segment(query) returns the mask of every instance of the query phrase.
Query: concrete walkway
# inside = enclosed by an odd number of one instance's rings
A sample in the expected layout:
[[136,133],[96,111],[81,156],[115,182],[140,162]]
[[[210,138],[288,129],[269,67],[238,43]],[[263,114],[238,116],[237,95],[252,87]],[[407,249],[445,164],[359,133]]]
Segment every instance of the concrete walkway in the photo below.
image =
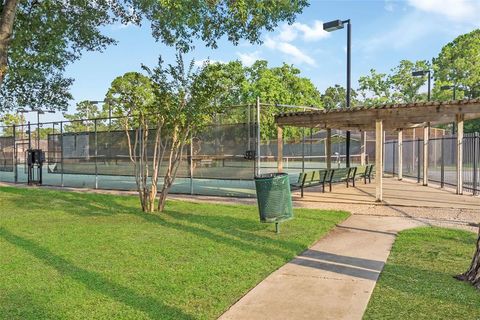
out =
[[356,188],[347,188],[341,185],[335,185],[332,192],[322,193],[319,188],[308,188],[303,199],[297,193],[293,194],[295,207],[346,210],[353,215],[306,251],[273,273],[254,288],[222,315],[220,319],[361,319],[365,311],[377,280],[388,257],[397,232],[413,227],[431,225],[460,228],[473,231],[477,229],[468,224],[480,221],[480,198],[469,196],[459,196],[448,190],[423,186],[407,181],[400,182],[394,179],[384,179],[385,202],[379,204],[374,202],[375,184],[358,183]]
[[330,233],[304,252],[269,276],[249,292],[219,318],[224,319],[361,319],[380,273],[386,261],[398,231],[423,225],[424,223],[408,218],[352,215]]

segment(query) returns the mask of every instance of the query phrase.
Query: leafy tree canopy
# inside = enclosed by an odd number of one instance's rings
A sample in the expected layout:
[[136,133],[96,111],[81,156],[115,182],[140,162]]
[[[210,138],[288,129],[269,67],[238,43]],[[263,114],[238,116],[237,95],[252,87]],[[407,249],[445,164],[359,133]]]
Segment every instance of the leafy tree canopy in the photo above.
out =
[[286,1],[269,0],[265,1],[253,0],[225,1],[113,0],[98,0],[94,1],[80,0],[4,0],[0,6],[0,109],[6,110],[20,107],[58,109],[65,109],[72,97],[68,91],[74,79],[65,78],[64,72],[67,65],[80,58],[84,51],[103,51],[108,45],[115,44],[115,40],[104,35],[101,31],[102,27],[118,22],[139,24],[150,23],[155,40],[185,51],[190,50],[194,39],[202,39],[209,47],[216,47],[218,38],[225,37],[236,45],[242,38],[252,42],[259,42],[262,29],[271,30],[281,21],[293,22],[294,18],[307,4],[306,0]]
[[[108,112],[105,111],[99,108],[98,105],[93,103],[89,101],[80,101],[76,106],[76,112],[73,114],[68,114],[64,113],[64,117],[71,122],[65,124],[64,131],[69,132],[79,132],[92,131],[94,130],[95,122],[88,119],[105,118],[108,116]],[[105,120],[97,120],[97,130],[101,130],[105,129]]]
[[[337,84],[332,87],[328,87],[325,91],[321,96],[322,103],[324,108],[328,110],[340,108],[346,108],[346,94],[347,90],[343,87]],[[355,90],[351,89],[351,105],[354,106],[358,103],[357,98],[358,94]]]
[[362,97],[363,104],[368,105],[375,105],[389,103],[405,103],[417,101],[426,100],[426,95],[419,92],[420,88],[428,81],[427,76],[419,77],[412,76],[412,72],[416,70],[425,70],[430,68],[428,62],[423,60],[414,62],[407,60],[401,60],[397,66],[391,70],[391,74],[379,73],[374,69],[370,69],[370,74],[359,78],[359,91]]
[[[217,103],[228,109],[228,105],[249,104],[254,105],[258,96],[262,103],[267,103],[273,105],[261,107],[262,138],[276,138],[276,128],[273,117],[279,112],[293,110],[276,105],[312,106],[321,108],[322,102],[320,93],[310,79],[302,77],[299,69],[285,63],[278,67],[269,67],[266,60],[258,60],[251,67],[243,66],[240,61],[233,61],[225,64],[217,63],[208,64],[207,69],[215,70],[217,81],[221,82],[223,87],[230,88],[227,93],[218,98]],[[246,108],[232,108],[223,112],[229,113],[221,118],[231,122],[246,122]],[[287,127],[284,132],[286,138],[298,136],[299,128]]]
[[443,47],[437,58],[433,59],[433,65],[436,84],[436,93],[439,94],[440,87],[447,85],[456,86],[459,97],[474,98],[480,96],[480,28],[469,33],[461,35]]

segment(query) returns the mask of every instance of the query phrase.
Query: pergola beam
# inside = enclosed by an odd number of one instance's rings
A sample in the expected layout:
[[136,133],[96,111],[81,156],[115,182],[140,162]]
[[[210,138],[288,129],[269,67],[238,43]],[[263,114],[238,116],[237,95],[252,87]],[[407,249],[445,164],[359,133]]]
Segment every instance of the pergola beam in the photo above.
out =
[[347,129],[370,130],[375,127],[375,119],[383,119],[383,126],[384,130],[390,130],[403,129],[417,127],[422,127],[427,123],[434,125],[450,123],[454,121],[458,113],[464,114],[464,120],[480,118],[480,99],[472,99],[464,101],[454,101],[442,103],[431,102],[427,103],[396,105],[386,105],[377,107],[367,108],[358,107],[346,110],[341,109],[330,111],[314,111],[283,113],[276,117],[276,122],[281,125],[285,125],[303,127],[314,127],[323,129],[330,128],[349,130]]

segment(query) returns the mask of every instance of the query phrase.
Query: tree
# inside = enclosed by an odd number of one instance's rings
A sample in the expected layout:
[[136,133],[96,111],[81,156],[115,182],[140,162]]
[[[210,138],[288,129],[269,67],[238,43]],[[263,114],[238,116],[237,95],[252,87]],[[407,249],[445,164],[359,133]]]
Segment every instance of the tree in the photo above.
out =
[[369,75],[359,77],[359,91],[363,99],[363,104],[369,106],[381,104],[392,102],[391,82],[390,78],[387,74],[383,73],[377,73],[376,69],[371,69]]
[[456,276],[457,280],[465,281],[470,283],[477,288],[480,289],[480,226],[476,244],[476,250],[472,259],[469,269],[464,273]]
[[[453,99],[453,89],[447,90],[441,90],[442,86],[456,87],[456,99],[471,98],[476,98],[480,97],[480,28],[471,32],[461,35],[449,43],[444,46],[438,56],[433,61],[433,65],[435,81],[434,96],[439,100],[449,100]],[[478,132],[480,129],[480,119],[465,121],[465,132]]]
[[461,35],[443,47],[437,58],[433,59],[433,65],[435,81],[439,85],[451,85],[460,88],[464,93],[466,98],[475,98],[480,96],[480,28],[469,33]]
[[98,0],[94,1],[74,0],[4,0],[0,6],[0,105],[6,110],[18,107],[61,109],[66,109],[71,96],[68,90],[74,80],[64,77],[66,65],[80,58],[83,51],[101,51],[109,45],[114,44],[115,40],[102,34],[101,29],[107,25],[118,22],[139,24],[143,21],[150,21],[155,40],[181,49],[185,51],[191,48],[193,39],[202,39],[209,47],[216,47],[218,39],[224,37],[236,44],[243,38],[251,42],[260,42],[260,34],[263,29],[271,30],[281,21],[293,22],[294,18],[307,4],[306,0],[290,1],[263,1],[253,0],[231,1],[204,1]]
[[[332,87],[328,87],[325,91],[321,96],[322,105],[325,109],[329,110],[341,108],[346,108],[346,89],[337,84]],[[357,92],[351,88],[351,105],[354,106],[357,102],[356,98],[357,96]]]
[[23,125],[26,123],[24,115],[20,113],[15,114],[11,114],[7,113],[0,116],[0,121],[4,126],[8,127],[4,129],[2,133],[3,136],[13,136],[13,128],[14,124],[16,126]]
[[[228,92],[225,87],[220,85],[219,76],[226,77],[227,74],[222,73],[219,65],[206,65],[197,71],[193,70],[194,65],[193,61],[189,66],[185,66],[181,55],[177,55],[177,65],[169,65],[165,66],[161,58],[157,67],[151,69],[144,67],[150,77],[134,72],[128,73],[114,80],[107,94],[107,103],[117,116],[122,116],[125,131],[128,142],[130,159],[134,166],[135,175],[142,208],[146,212],[163,211],[169,191],[175,180],[178,168],[183,158],[184,147],[193,132],[197,132],[213,120],[213,116],[219,109],[218,105],[214,103],[216,97],[220,97],[220,92]],[[163,173],[163,183],[159,193],[157,188],[160,169]],[[158,193],[158,204],[155,209],[155,200]]]
[[[95,121],[90,119],[102,118],[106,118],[108,115],[106,111],[102,109],[99,109],[98,105],[90,102],[91,101],[82,101],[76,104],[76,112],[73,114],[68,114],[64,113],[65,118],[71,122],[65,125],[65,132],[84,132],[93,131],[95,126]],[[97,130],[102,130],[106,128],[104,119],[100,119],[102,120],[97,120]]]
[[416,77],[412,76],[412,72],[416,70],[422,70],[429,69],[429,62],[422,60],[414,62],[407,60],[401,60],[399,64],[395,68],[391,69],[390,74],[383,73],[379,73],[374,69],[370,69],[370,74],[359,78],[359,91],[363,100],[363,104],[370,106],[389,103],[408,103],[422,100],[426,100],[426,95],[418,93],[419,89],[425,84],[427,80],[426,76],[420,77]]
[[[153,84],[150,78],[137,72],[130,72],[116,78],[112,83],[106,95],[108,105],[116,116],[120,116],[119,122],[121,123],[125,132],[128,145],[129,157],[132,164],[142,210],[146,212],[150,212],[154,211],[154,204],[157,193],[158,169],[160,164],[157,158],[160,135],[162,128],[160,124],[155,126],[164,115],[155,115],[154,100],[155,102]],[[152,128],[156,131],[153,146],[155,151],[153,159],[149,158],[148,153],[148,146],[152,143],[150,139],[150,132]]]
[[[280,112],[292,110],[278,105],[314,106],[321,108],[322,103],[321,99],[321,95],[310,79],[301,76],[301,71],[292,65],[284,64],[278,67],[269,67],[267,61],[263,60],[259,60],[249,67],[243,66],[240,61],[235,61],[224,64],[217,63],[218,71],[229,76],[218,78],[224,88],[230,88],[229,93],[223,96],[217,103],[224,106],[243,104],[255,104],[258,96],[263,104],[271,104],[270,106],[262,105],[261,110],[262,139],[276,138],[277,133],[274,116]],[[228,121],[234,122],[244,121],[245,110],[228,110]],[[299,128],[286,127],[284,133],[285,138],[299,136]]]
[[100,28],[122,18],[128,21],[132,20],[129,15],[127,6],[117,1],[100,0],[96,1],[56,0],[39,1],[35,0],[5,0],[1,6],[0,23],[0,77],[2,108],[9,109],[20,107],[57,109],[61,110],[66,108],[71,97],[68,89],[74,80],[64,77],[64,70],[68,64],[80,58],[83,51],[100,51],[116,41],[101,34]]
[[[159,135],[165,150],[166,166],[162,187],[159,193],[158,210],[163,211],[169,191],[174,181],[183,156],[184,146],[193,133],[201,132],[204,127],[212,123],[214,116],[223,109],[216,101],[223,101],[231,88],[221,85],[217,78],[230,76],[223,72],[220,65],[205,65],[197,71],[193,71],[194,61],[185,67],[181,54],[178,54],[176,65],[164,66],[160,59],[158,66],[151,70],[146,69],[155,85],[156,111],[162,116],[157,119],[157,126],[163,129],[163,135]],[[163,151],[159,160],[163,161]]]
[[414,62],[407,60],[401,60],[398,66],[392,69],[392,73],[388,79],[393,91],[392,98],[393,102],[398,103],[408,103],[422,100],[426,100],[427,96],[418,93],[419,89],[428,81],[427,76],[417,77],[412,76],[412,72],[416,70],[426,70],[431,68],[428,62],[424,60]]

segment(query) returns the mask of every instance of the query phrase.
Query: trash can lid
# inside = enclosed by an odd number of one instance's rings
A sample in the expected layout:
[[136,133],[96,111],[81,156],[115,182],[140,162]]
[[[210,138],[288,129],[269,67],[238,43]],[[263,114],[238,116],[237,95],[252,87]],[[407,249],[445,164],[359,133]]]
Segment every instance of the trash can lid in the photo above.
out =
[[277,177],[288,176],[288,174],[286,173],[264,173],[266,174],[262,174],[255,176],[254,180],[269,179],[275,178]]

